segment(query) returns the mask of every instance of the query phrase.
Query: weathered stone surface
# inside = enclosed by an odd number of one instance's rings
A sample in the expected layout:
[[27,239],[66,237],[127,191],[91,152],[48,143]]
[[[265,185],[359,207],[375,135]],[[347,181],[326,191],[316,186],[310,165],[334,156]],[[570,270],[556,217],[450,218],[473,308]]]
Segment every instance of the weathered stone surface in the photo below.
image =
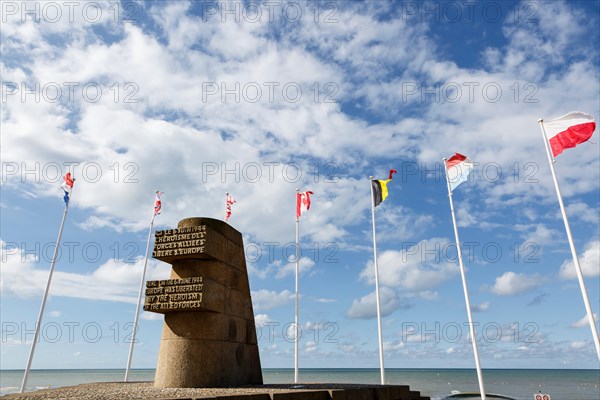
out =
[[171,263],[173,267],[169,280],[147,282],[145,310],[165,314],[162,337],[154,386],[163,388],[228,387],[262,383],[262,375],[249,285],[241,234],[224,222],[208,218],[190,218],[180,221],[177,229],[157,231],[153,257]]
[[[291,384],[250,385],[237,388],[158,388],[153,386],[152,382],[114,382],[110,383],[92,383],[75,386],[41,390],[22,394],[10,394],[1,398],[20,400],[46,400],[50,399],[81,400],[126,400],[130,399],[161,400],[195,400],[200,399],[243,400],[272,400],[276,398],[285,400],[293,398],[307,399],[311,392],[328,393],[327,399],[336,400],[373,400],[379,396],[378,392],[383,391],[388,394],[393,393],[386,389],[397,387],[394,385],[376,385],[319,383],[298,385]],[[404,390],[405,386],[399,386],[401,394],[406,392],[406,396],[397,397],[392,400],[430,400],[429,396],[419,396],[419,392]]]
[[319,391],[298,391],[282,393],[272,393],[272,400],[330,400],[329,392],[325,390]]

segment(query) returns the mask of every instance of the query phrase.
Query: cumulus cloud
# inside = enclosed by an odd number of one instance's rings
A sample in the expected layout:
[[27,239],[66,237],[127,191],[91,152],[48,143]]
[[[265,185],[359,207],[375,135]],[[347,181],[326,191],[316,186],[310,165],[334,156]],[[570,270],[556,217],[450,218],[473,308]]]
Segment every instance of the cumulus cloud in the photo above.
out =
[[251,296],[252,296],[253,306],[255,311],[262,310],[266,311],[276,307],[284,305],[290,302],[295,298],[295,294],[286,289],[280,292],[262,289],[257,291],[252,291]]
[[[296,262],[289,262],[284,266],[279,269],[276,274],[276,278],[279,279],[287,277],[295,274],[296,266]],[[315,265],[314,260],[308,257],[301,257],[299,261],[299,274],[301,275],[310,272]]]
[[[376,300],[376,296],[375,291],[358,299],[354,300],[351,306],[346,313],[347,316],[352,319],[369,319],[377,317]],[[385,287],[380,287],[380,297],[381,313],[382,317],[392,314],[395,311],[399,309],[408,309],[412,306],[404,299],[399,298],[397,294],[392,289]]]
[[256,314],[254,318],[255,320],[255,324],[262,326],[266,323],[271,321],[270,317],[266,314]]
[[[56,267],[53,275],[51,287],[51,295],[65,297],[93,300],[137,303],[137,295],[144,262],[143,258],[137,258],[134,263],[127,263],[118,260],[110,259],[88,273],[65,272]],[[3,295],[11,295],[23,298],[42,296],[48,277],[49,265],[45,263],[38,263],[35,259],[22,253],[21,249],[12,247],[8,248],[5,242],[1,242],[3,263],[0,290]],[[170,265],[154,260],[148,260],[146,278],[151,279],[166,279],[169,275]]]
[[544,283],[542,277],[538,275],[529,276],[525,274],[516,273],[509,271],[496,278],[495,283],[490,290],[494,294],[502,296],[511,296],[523,293],[533,289]]
[[[583,252],[579,257],[579,261],[582,273],[584,277],[596,277],[600,276],[600,241],[596,240],[587,243]],[[560,266],[559,276],[563,279],[577,279],[577,274],[572,260],[567,260]]]
[[[590,325],[587,315],[576,321],[570,324],[570,327],[575,328],[589,327]],[[598,320],[598,314],[594,313],[593,315],[596,322],[597,324]]]
[[[443,238],[435,238],[419,242],[403,251],[387,250],[378,255],[378,262],[380,285],[405,289],[412,292],[423,292],[434,288],[451,278],[459,272],[456,262],[447,261],[447,252],[450,247],[450,240]],[[374,265],[371,259],[361,272],[359,276],[370,284],[374,284]]]

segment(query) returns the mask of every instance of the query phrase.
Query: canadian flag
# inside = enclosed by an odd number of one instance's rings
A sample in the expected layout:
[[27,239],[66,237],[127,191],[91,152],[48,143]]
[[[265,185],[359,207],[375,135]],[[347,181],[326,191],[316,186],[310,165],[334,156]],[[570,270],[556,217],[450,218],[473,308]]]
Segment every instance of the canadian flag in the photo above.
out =
[[310,209],[310,195],[315,194],[311,191],[307,191],[305,192],[297,193],[297,197],[296,216],[297,219],[305,212]]
[[572,148],[590,139],[595,130],[596,124],[592,116],[586,113],[574,111],[553,120],[543,122],[544,127],[549,137],[549,141],[552,151],[554,158],[568,148]]
[[237,201],[228,193],[226,193],[226,204],[225,221],[226,221],[230,218],[232,213],[232,209],[231,206]]
[[155,216],[161,213],[162,206],[161,197],[162,192],[156,191],[155,201],[154,208],[154,214]]

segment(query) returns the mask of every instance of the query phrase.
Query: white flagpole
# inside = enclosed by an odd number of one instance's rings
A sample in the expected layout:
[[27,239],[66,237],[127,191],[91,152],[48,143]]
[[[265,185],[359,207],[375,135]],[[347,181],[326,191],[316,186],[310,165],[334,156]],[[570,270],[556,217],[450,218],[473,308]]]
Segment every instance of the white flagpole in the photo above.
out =
[[374,259],[375,276],[376,294],[377,319],[378,321],[378,332],[379,352],[380,366],[381,384],[384,385],[385,383],[384,356],[383,352],[382,329],[381,315],[380,298],[379,287],[378,266],[376,242],[375,208],[375,204],[373,194],[373,186],[372,182],[374,177],[370,176],[371,190],[372,214],[373,239]]
[[153,207],[153,213],[148,233],[146,251],[144,264],[143,271],[141,278],[139,292],[134,321],[133,330],[130,346],[128,357],[127,366],[124,379],[124,383],[128,381],[134,347],[137,329],[139,314],[139,309],[141,304],[142,296],[144,291],[144,287],[147,264],[152,231],[155,218],[156,212]]
[[[299,218],[296,214],[296,266],[295,289],[296,293],[295,304],[295,353],[294,376],[294,383],[298,383],[299,377],[298,361],[299,339],[298,335],[299,335],[299,292]],[[298,198],[299,190],[300,189],[296,188],[296,203],[298,206]]]
[[578,258],[571,231],[564,205],[554,165],[555,160],[550,151],[550,148],[542,118],[537,121],[540,125],[552,176],[558,199],[569,243],[573,261],[580,287],[587,314],[588,320],[592,333],[595,346],[599,360],[600,360],[600,341],[593,313],[591,307],[579,261]]
[[68,207],[71,200],[74,188],[72,186],[69,195],[69,201],[65,204],[65,208],[60,226],[56,245],[51,263],[49,274],[37,321],[33,340],[30,352],[26,369],[23,378],[20,393],[24,393],[26,386],[36,346],[38,340],[45,307],[53,274],[63,230],[68,211]]
[[468,318],[470,334],[472,342],[480,391],[481,399],[486,400],[486,392],[481,369],[478,349],[473,321],[470,302],[467,285],[459,237],[457,228],[454,208],[451,188],[447,171],[448,171],[445,157],[443,161],[446,173],[446,179],[449,199],[456,243],[463,288]]

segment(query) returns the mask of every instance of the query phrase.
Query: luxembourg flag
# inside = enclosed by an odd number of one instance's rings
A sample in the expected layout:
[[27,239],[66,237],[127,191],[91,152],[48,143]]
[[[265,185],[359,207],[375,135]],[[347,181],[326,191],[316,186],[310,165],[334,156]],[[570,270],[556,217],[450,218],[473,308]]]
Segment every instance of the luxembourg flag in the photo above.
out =
[[297,197],[296,218],[298,219],[305,212],[309,210],[311,201],[310,199],[310,195],[315,194],[311,191],[307,191],[305,192],[297,193]]
[[70,198],[70,194],[72,190],[75,178],[74,180],[73,177],[72,179],[70,171],[69,173],[68,171],[64,177],[64,182],[60,185],[63,190],[65,194],[63,198],[65,202],[66,205],[68,205]]
[[596,123],[591,115],[581,112],[574,111],[550,121],[543,121],[544,128],[550,138],[549,141],[554,158],[566,149],[575,147],[577,145],[587,141],[590,139],[596,127]]
[[456,154],[446,161],[447,177],[450,187],[451,192],[462,183],[468,180],[469,175],[470,175],[474,168],[474,164],[472,160],[461,154],[455,153]]

